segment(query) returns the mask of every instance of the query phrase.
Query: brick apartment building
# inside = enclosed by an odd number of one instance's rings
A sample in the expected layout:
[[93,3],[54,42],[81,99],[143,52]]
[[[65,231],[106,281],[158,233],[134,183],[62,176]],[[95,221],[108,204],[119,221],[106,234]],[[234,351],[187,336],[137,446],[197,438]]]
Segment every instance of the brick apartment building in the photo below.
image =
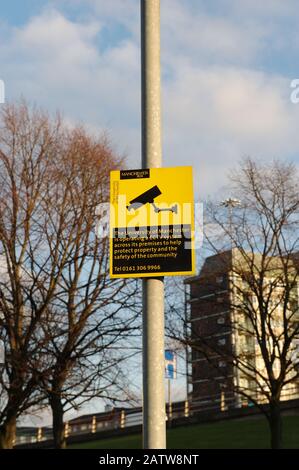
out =
[[[237,368],[233,366],[232,353],[241,355],[258,370],[263,370],[264,365],[253,334],[249,334],[248,328],[233,328],[232,323],[235,313],[232,307],[232,289],[230,283],[233,262],[236,256],[236,249],[210,257],[206,259],[198,276],[189,278],[185,281],[186,291],[186,299],[185,303],[188,332],[194,344],[187,355],[187,369],[189,373],[189,393],[193,402],[206,409],[223,409],[250,405],[246,399],[242,398],[234,392],[234,385],[246,388],[255,399],[262,400],[256,389],[256,381],[250,379]],[[299,397],[299,385],[297,380],[283,389],[282,399],[294,399]],[[240,314],[237,320],[241,326],[247,320]],[[295,293],[297,306],[299,304],[298,286]],[[201,340],[201,348],[196,347],[199,336]],[[207,354],[199,352],[206,347]],[[298,314],[296,313],[296,320],[298,321]]]

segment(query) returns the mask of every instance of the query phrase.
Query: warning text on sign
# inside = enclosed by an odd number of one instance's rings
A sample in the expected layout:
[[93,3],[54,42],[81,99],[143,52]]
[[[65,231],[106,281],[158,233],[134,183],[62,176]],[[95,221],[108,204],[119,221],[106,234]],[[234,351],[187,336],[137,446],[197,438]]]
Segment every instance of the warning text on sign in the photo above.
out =
[[113,274],[143,274],[185,271],[190,271],[192,263],[192,254],[188,242],[191,237],[191,225],[174,225],[170,226],[166,226],[126,228],[115,228],[113,231]]

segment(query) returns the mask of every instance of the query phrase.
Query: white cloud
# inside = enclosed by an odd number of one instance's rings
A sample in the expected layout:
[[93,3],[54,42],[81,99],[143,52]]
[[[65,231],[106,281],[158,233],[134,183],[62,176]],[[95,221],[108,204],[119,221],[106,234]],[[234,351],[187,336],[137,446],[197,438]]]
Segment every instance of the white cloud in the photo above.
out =
[[176,79],[165,91],[164,107],[165,105],[165,151],[177,165],[179,161],[189,162],[197,167],[200,174],[204,173],[200,186],[200,192],[212,191],[214,187],[223,184],[226,171],[245,155],[264,159],[281,158],[296,153],[299,148],[298,128],[299,118],[299,109],[289,101],[289,84],[286,79],[244,69],[228,67],[193,67],[181,63]]
[[244,18],[245,14],[255,13],[254,14],[265,16],[269,18],[274,16],[283,17],[287,17],[294,14],[297,10],[298,5],[297,0],[269,0],[262,2],[259,0],[242,0],[242,2],[239,0],[217,0],[222,4],[230,11],[237,13],[241,13]]
[[[260,70],[255,65],[255,61],[264,51],[264,37],[271,38],[272,28],[267,26],[262,32],[259,23],[252,16],[238,23],[233,16],[224,18],[194,10],[190,4],[175,0],[164,0],[162,4],[162,57],[165,77],[163,91],[164,140],[164,161],[166,165],[193,164],[197,175],[198,188],[202,195],[223,184],[227,170],[243,156],[248,154],[259,158],[286,157],[296,154],[299,149],[298,129],[299,108],[290,103],[289,77]],[[139,0],[115,0],[111,2],[89,0],[95,11],[88,19],[75,21],[68,18],[58,10],[48,9],[20,28],[13,28],[0,45],[0,59],[3,66],[8,98],[22,95],[50,109],[62,109],[69,121],[80,120],[94,130],[107,128],[121,153],[128,153],[130,166],[139,166],[140,156],[140,79]],[[120,22],[132,35],[120,35],[107,47],[101,47],[105,26],[114,22]]]
[[[34,101],[53,110],[62,109],[70,121],[77,120],[99,129],[108,128],[114,137],[114,130],[122,127],[122,138],[126,135],[125,128],[132,136],[132,127],[138,127],[139,109],[139,53],[138,46],[128,39],[101,53],[97,45],[98,35],[101,30],[101,21],[93,21],[82,23],[71,21],[54,9],[45,11],[42,15],[31,19],[24,27],[13,30],[8,38],[0,47],[0,59],[4,66],[8,98],[18,98],[21,94]],[[131,143],[124,138],[123,144],[118,146],[132,152]],[[119,140],[117,134],[114,139]],[[134,151],[138,152],[135,145]]]
[[40,56],[48,50],[47,54],[44,58],[45,60],[52,59],[54,54],[57,60],[66,60],[69,62],[88,62],[95,59],[97,54],[96,48],[91,43],[100,29],[100,23],[96,22],[85,24],[77,24],[67,20],[63,15],[54,10],[49,10],[44,12],[42,16],[33,18],[24,28],[16,31],[14,39],[16,45],[20,48],[21,53],[23,49],[27,54],[30,50],[33,57]]
[[106,25],[116,24],[120,24],[124,27],[135,37],[139,37],[140,29],[139,25],[140,13],[140,0],[65,0],[51,0],[58,10],[63,5],[73,8],[75,7],[84,9],[85,15],[88,9],[92,10],[92,15],[102,18]]
[[199,8],[195,10],[183,2],[175,0],[165,0],[162,4],[161,19],[162,17],[162,38],[168,53],[171,52],[175,57],[179,54],[189,57],[193,63],[214,62],[228,62],[249,63],[264,46],[263,41],[269,30],[269,26],[262,27],[249,19],[242,22],[235,22],[233,18],[216,16],[209,15]]

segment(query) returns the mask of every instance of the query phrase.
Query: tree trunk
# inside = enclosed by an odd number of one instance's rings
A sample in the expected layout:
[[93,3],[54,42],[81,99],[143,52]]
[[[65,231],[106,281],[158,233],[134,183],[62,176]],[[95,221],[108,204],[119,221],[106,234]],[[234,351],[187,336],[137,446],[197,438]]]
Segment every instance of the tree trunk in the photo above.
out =
[[274,449],[281,449],[282,447],[282,419],[279,401],[275,401],[271,403],[270,404],[270,412],[269,419],[271,438],[271,448]]
[[7,418],[4,423],[0,426],[0,449],[12,449],[14,445],[16,433],[16,416],[10,416],[12,417]]
[[63,419],[64,413],[63,406],[61,400],[61,396],[55,392],[50,398],[50,404],[52,412],[53,431],[54,445],[56,449],[62,449],[66,448],[66,439],[64,435],[64,424]]

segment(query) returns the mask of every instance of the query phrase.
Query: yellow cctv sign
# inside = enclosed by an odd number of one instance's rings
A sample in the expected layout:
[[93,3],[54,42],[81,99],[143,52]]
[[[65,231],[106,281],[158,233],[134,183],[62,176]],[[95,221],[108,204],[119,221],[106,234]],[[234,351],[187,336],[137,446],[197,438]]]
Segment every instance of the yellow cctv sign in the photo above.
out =
[[170,275],[191,275],[195,273],[194,234],[194,207],[192,167],[176,167],[172,168],[157,168],[137,170],[112,171],[110,182],[111,199],[110,204],[110,274],[112,278],[165,276]]

